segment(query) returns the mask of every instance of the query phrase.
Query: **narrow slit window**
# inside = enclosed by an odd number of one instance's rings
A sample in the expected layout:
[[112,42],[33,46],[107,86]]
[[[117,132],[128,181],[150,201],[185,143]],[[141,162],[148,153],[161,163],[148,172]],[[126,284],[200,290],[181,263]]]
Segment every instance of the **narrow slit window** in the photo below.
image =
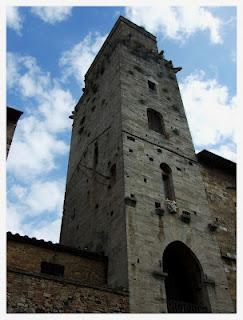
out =
[[98,163],[98,144],[99,143],[95,142],[94,153],[94,168]]
[[162,115],[158,112],[150,108],[148,108],[147,111],[148,125],[149,129],[159,133],[165,135],[165,128],[163,119]]
[[110,169],[110,173],[111,185],[114,185],[116,182],[116,164],[113,164]]
[[173,185],[172,174],[171,168],[168,165],[164,163],[163,162],[160,166],[162,175],[162,182],[163,180],[165,198],[171,200],[175,200],[175,194]]

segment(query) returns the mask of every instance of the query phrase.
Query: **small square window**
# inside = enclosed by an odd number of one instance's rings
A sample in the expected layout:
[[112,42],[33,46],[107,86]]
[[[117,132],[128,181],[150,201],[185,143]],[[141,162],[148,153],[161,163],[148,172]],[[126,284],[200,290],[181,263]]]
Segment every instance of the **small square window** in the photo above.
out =
[[154,91],[156,91],[156,87],[155,83],[149,80],[148,79],[148,83],[149,89],[150,89]]

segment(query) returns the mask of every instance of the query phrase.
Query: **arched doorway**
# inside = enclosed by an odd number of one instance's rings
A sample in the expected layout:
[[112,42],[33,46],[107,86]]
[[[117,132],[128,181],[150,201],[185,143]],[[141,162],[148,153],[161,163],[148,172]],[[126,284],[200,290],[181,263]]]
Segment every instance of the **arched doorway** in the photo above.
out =
[[211,312],[209,301],[205,286],[203,279],[203,273],[201,265],[193,252],[181,241],[174,241],[167,246],[163,255],[163,271],[167,273],[168,275],[165,282],[167,302],[168,313],[196,313]]

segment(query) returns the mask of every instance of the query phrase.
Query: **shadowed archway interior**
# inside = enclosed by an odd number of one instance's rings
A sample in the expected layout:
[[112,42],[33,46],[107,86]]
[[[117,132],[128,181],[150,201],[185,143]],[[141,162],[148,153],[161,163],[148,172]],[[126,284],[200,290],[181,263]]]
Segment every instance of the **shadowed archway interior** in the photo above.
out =
[[163,255],[163,269],[168,275],[165,281],[168,313],[197,313],[210,312],[210,305],[205,285],[203,279],[204,279],[201,265],[194,253],[182,242],[178,241],[174,241],[167,246]]

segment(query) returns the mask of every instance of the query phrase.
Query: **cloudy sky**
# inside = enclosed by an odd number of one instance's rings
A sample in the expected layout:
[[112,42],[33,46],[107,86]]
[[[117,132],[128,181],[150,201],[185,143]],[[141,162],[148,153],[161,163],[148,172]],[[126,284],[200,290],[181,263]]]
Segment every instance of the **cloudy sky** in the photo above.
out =
[[8,230],[35,237],[58,242],[59,236],[67,167],[72,121],[68,118],[82,93],[84,75],[119,15],[123,15],[157,36],[159,50],[165,50],[165,58],[172,60],[175,66],[182,66],[183,70],[177,74],[183,101],[186,111],[196,151],[206,149],[234,161],[236,160],[235,116],[236,110],[236,9],[232,7],[154,7],[148,8],[136,7],[27,7],[23,8],[9,7],[7,14],[7,90],[7,104],[24,112],[18,124],[7,162]]

